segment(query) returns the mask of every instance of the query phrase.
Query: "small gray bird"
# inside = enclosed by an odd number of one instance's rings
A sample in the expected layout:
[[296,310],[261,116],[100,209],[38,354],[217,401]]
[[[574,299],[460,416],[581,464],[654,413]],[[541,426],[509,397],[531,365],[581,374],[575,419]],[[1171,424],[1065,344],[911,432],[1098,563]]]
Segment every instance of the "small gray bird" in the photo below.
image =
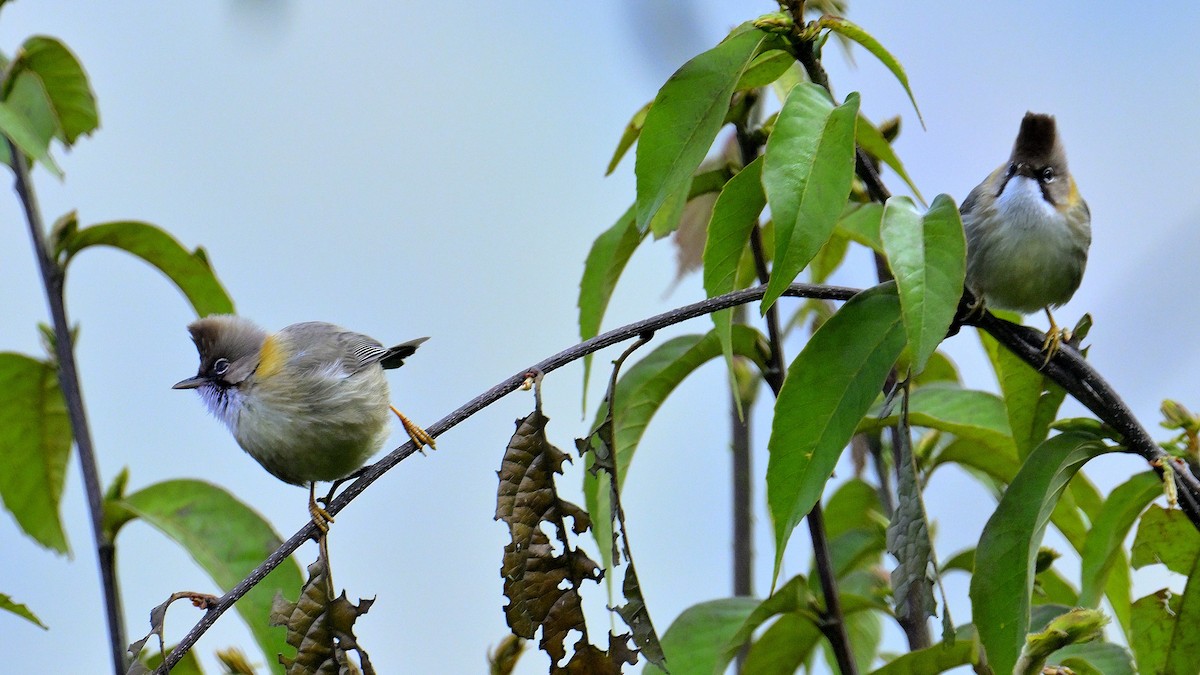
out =
[[174,389],[196,389],[211,412],[228,426],[240,446],[274,476],[285,482],[310,488],[309,511],[323,533],[333,519],[315,500],[315,481],[336,481],[351,475],[382,447],[388,436],[389,410],[396,415],[418,448],[436,445],[431,436],[390,405],[388,385],[383,370],[399,367],[428,338],[419,338],[388,349],[370,337],[324,322],[297,323],[271,335],[247,319],[231,315],[213,315],[198,320],[187,326],[201,358],[197,375],[174,384]]
[[967,243],[966,285],[980,303],[1025,314],[1043,309],[1051,322],[1043,348],[1048,363],[1062,341],[1071,339],[1069,331],[1058,327],[1049,309],[1066,304],[1080,286],[1091,240],[1090,211],[1068,169],[1065,152],[1057,134],[1055,118],[1049,115],[1026,113],[1009,159],[971,191],[960,207]]

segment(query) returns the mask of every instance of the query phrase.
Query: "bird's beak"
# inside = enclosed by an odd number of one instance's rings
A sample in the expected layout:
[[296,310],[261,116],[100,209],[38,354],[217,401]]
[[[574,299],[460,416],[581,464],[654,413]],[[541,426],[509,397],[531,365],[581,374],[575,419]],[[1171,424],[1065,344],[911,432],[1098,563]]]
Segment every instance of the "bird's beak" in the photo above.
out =
[[172,389],[194,389],[199,387],[206,383],[208,379],[197,376],[191,378],[185,379],[173,385]]

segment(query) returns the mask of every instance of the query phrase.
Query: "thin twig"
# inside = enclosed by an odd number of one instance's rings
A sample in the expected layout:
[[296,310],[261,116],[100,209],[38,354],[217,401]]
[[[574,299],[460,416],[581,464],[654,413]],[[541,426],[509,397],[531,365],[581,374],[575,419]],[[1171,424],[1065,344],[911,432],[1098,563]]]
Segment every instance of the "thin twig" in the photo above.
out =
[[122,675],[126,669],[126,638],[121,601],[116,574],[114,544],[105,533],[103,523],[103,496],[94,449],[82,398],[69,323],[66,315],[63,291],[63,272],[48,253],[44,226],[24,154],[6,138],[15,176],[14,186],[23,207],[47,298],[55,337],[54,345],[59,383],[64,397],[78,454],[97,554],[102,584],[113,669],[117,675]]

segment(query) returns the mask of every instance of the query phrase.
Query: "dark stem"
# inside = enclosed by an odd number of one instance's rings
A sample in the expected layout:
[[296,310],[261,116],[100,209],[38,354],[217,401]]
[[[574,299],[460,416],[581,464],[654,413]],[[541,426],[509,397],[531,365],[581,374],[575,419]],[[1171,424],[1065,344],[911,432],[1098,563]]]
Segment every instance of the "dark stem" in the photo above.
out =
[[116,573],[114,544],[105,533],[103,525],[103,500],[95,454],[82,398],[70,329],[66,314],[63,293],[63,272],[48,252],[43,223],[24,154],[11,141],[7,141],[15,176],[14,186],[24,210],[48,303],[55,337],[54,344],[59,384],[64,397],[78,454],[97,553],[102,584],[113,668],[117,675],[125,674],[127,641],[123,621],[123,614]]
[[738,596],[751,596],[753,591],[752,562],[753,558],[752,475],[750,434],[747,408],[740,416],[735,402],[731,401],[732,488],[733,510],[733,595]]

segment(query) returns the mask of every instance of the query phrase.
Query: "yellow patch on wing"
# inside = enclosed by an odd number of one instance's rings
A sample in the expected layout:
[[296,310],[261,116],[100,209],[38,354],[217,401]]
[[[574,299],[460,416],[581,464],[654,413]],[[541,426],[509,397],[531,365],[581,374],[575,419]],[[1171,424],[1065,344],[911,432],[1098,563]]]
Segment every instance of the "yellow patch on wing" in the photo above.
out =
[[282,369],[287,359],[287,355],[282,345],[275,335],[271,335],[266,338],[263,345],[259,364],[255,374],[260,378],[274,376]]

